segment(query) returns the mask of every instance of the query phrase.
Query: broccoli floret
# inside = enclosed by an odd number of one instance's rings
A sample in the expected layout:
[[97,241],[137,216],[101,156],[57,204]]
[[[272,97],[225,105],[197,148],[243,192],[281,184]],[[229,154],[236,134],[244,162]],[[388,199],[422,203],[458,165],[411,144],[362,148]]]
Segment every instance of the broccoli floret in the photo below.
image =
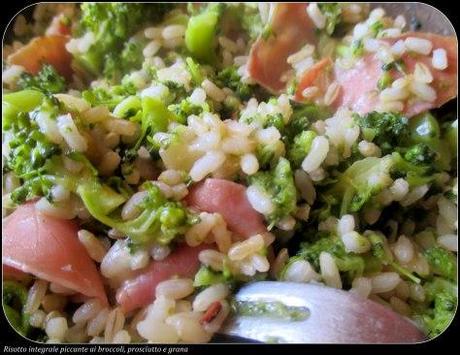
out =
[[64,78],[56,71],[52,65],[48,64],[44,64],[41,70],[36,75],[32,75],[28,73],[23,73],[18,81],[18,86],[22,89],[35,89],[41,91],[46,94],[51,94],[63,92],[66,90],[66,82]]
[[319,3],[318,6],[323,14],[326,18],[326,23],[325,30],[328,35],[332,35],[337,27],[341,21],[341,12],[342,14],[341,4],[337,3]]
[[450,280],[455,281],[457,277],[456,271],[457,267],[456,257],[448,251],[440,247],[436,246],[424,251],[424,255],[431,267],[433,273],[444,277]]
[[400,153],[394,152],[391,157],[393,164],[392,163],[391,173],[394,178],[404,177],[407,181],[411,187],[425,184],[433,180],[434,176],[429,174],[432,173],[432,167],[427,165],[417,164],[411,162],[403,158]]
[[447,328],[454,317],[457,305],[457,285],[439,277],[435,277],[424,285],[425,293],[425,304],[421,307],[415,306],[416,312],[414,317],[421,325],[428,337],[432,338],[442,333]]
[[409,162],[416,165],[429,165],[433,164],[436,158],[436,153],[430,149],[427,145],[423,143],[419,143],[408,149],[406,151],[404,154],[404,159]]
[[[12,171],[14,175],[22,180],[22,185],[11,193],[11,198],[13,202],[18,204],[33,196],[42,195],[51,198],[50,192],[51,184],[45,176],[43,175],[47,173],[49,160],[61,152],[59,145],[51,142],[41,131],[35,119],[36,115],[42,114],[47,116],[47,119],[54,119],[56,114],[57,110],[53,105],[53,99],[46,99],[39,110],[29,113],[26,111],[34,108],[23,106],[15,106],[15,111],[12,117],[5,117],[4,130],[11,138],[7,140],[6,147],[7,151],[4,164],[3,171],[6,172]],[[10,96],[5,94],[4,102],[10,101]],[[9,114],[14,112],[8,113],[4,111],[4,115]],[[22,92],[18,92],[10,95],[14,95]],[[34,102],[38,105],[39,101]]]
[[[83,3],[81,7],[80,33],[92,32],[95,38],[94,42],[86,53],[77,55],[76,58],[82,65],[92,73],[96,75],[102,72],[112,77],[112,79],[120,79],[114,63],[119,63],[124,46],[130,36],[137,32],[145,23],[154,23],[159,22],[168,11],[176,5],[167,3]],[[125,54],[132,52],[129,48]]]
[[263,23],[260,13],[255,3],[245,3],[242,8],[238,6],[239,13],[238,13],[241,23],[242,28],[247,34],[250,40],[251,41],[255,41],[264,31],[265,27],[269,27]]
[[11,281],[3,281],[3,296],[2,298],[5,315],[10,322],[14,329],[24,336],[27,336],[30,330],[29,315],[24,312],[24,307],[27,301],[27,297],[28,293],[25,286],[15,281]]
[[82,96],[91,106],[95,106],[102,105],[107,106],[109,110],[113,110],[116,106],[128,96],[136,94],[136,88],[132,85],[127,85],[115,85],[108,87],[99,87],[92,89],[83,91]]
[[201,8],[199,13],[191,17],[188,23],[185,35],[185,44],[192,57],[201,62],[210,63],[214,63],[217,59],[216,51],[217,45],[217,35],[219,22],[227,4],[221,3],[212,3]]
[[259,172],[249,178],[250,184],[256,186],[268,194],[275,206],[275,210],[266,217],[270,224],[270,229],[282,218],[290,215],[296,207],[297,194],[294,182],[292,170],[289,161],[284,158],[280,158],[275,168],[268,172]]
[[307,104],[291,103],[293,110],[289,123],[286,127],[283,133],[285,140],[290,141],[296,136],[304,131],[309,129],[311,123],[320,120],[325,119],[329,116],[329,112],[327,108],[318,106],[313,104]]
[[354,119],[361,129],[364,140],[372,141],[380,147],[384,155],[392,151],[397,146],[402,146],[404,142],[408,139],[410,134],[409,125],[409,121],[406,117],[396,113],[386,112],[382,113],[373,111],[362,116],[354,113]]
[[168,244],[176,237],[183,234],[190,226],[198,221],[196,216],[192,214],[179,202],[172,202],[167,200],[156,185],[149,182],[144,184],[143,188],[147,191],[147,195],[144,199],[138,206],[140,214],[132,220],[125,221],[118,217],[109,214],[125,200],[123,197],[107,187],[93,182],[88,184],[79,184],[77,191],[86,207],[93,217],[106,225],[119,230],[130,238],[133,244],[141,244],[155,242],[163,244]]
[[228,87],[233,90],[240,99],[244,100],[248,100],[252,95],[252,90],[251,86],[247,84],[242,82],[241,77],[238,73],[236,66],[231,66],[224,69],[218,73],[217,77],[220,82],[221,86]]
[[294,168],[298,168],[301,164],[303,160],[307,155],[310,150],[313,139],[316,137],[316,133],[313,131],[304,131],[294,137],[293,143],[290,145],[287,151],[287,157],[292,164]]
[[229,283],[234,282],[234,277],[231,273],[229,269],[224,261],[224,266],[222,272],[217,272],[212,270],[208,267],[202,265],[199,271],[195,274],[194,281],[194,287],[206,287],[218,283]]
[[200,115],[202,112],[209,111],[209,105],[205,104],[201,105],[192,104],[188,98],[183,100],[179,103],[168,106],[168,110],[174,113],[181,124],[186,124],[188,116],[193,115]]
[[135,40],[130,40],[124,44],[124,45],[120,55],[114,56],[106,56],[103,71],[103,75],[107,78],[113,81],[117,80],[122,77],[124,73],[127,73],[135,69],[140,69],[144,60],[143,49],[145,45],[145,41]]
[[347,253],[343,243],[340,238],[335,235],[327,233],[318,233],[316,242],[305,242],[301,243],[299,252],[298,252],[297,256],[305,260],[309,261],[316,270],[320,269],[319,260],[320,252],[326,252],[331,254],[334,258],[339,271],[343,273],[347,282],[351,283],[354,278],[362,275],[365,269],[365,262],[363,258],[353,253]]
[[375,196],[385,188],[389,186],[392,182],[389,174],[393,163],[391,156],[381,158],[369,157],[355,162],[344,172],[338,175],[336,179],[328,189],[321,196],[322,201],[329,207],[339,206],[338,216],[351,212],[357,212]]

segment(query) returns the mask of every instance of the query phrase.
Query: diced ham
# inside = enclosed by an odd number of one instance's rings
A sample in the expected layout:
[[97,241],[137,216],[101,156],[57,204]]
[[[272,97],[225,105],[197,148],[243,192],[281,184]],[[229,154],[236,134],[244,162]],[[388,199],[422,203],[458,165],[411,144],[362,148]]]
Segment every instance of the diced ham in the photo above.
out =
[[[403,40],[409,37],[415,37],[427,39],[433,44],[433,48],[442,48],[446,50],[448,61],[448,68],[444,70],[437,70],[432,67],[431,61],[432,59],[431,55],[423,55],[412,53],[406,53],[401,57],[408,73],[413,73],[417,62],[424,63],[430,70],[434,79],[430,84],[435,90],[437,94],[437,98],[435,102],[419,102],[405,106],[404,113],[409,117],[430,109],[439,107],[457,96],[457,42],[454,36],[443,36],[429,33],[413,32],[408,32],[399,37],[385,40],[390,44],[392,44],[399,40]],[[342,86],[341,95],[337,101],[337,107],[344,106],[348,106],[354,111],[363,114],[372,111],[378,103],[377,94],[377,83],[383,73],[382,66],[383,63],[372,53],[366,55],[358,61],[354,67],[348,70],[335,67],[335,76],[338,83]],[[395,79],[402,75],[393,70],[392,75]]]
[[107,300],[101,277],[94,262],[89,256],[86,250],[77,238],[78,226],[72,221],[59,219],[41,214],[36,209],[34,203],[28,203],[19,207],[4,220],[2,243],[3,252],[2,257],[2,263],[8,267],[15,268],[23,272],[32,274],[40,278],[60,285],[90,297],[95,297],[107,304]]
[[198,255],[201,250],[214,248],[213,246],[204,244],[197,247],[190,247],[184,244],[177,248],[165,259],[161,261],[154,261],[144,270],[137,276],[124,282],[117,292],[116,297],[117,301],[125,312],[129,312],[138,308],[143,307],[153,302],[155,298],[155,290],[157,285],[161,282],[169,279],[174,276],[185,277],[193,277],[198,270],[200,263],[198,259]]
[[316,63],[310,68],[304,72],[297,86],[295,97],[297,101],[303,101],[303,92],[306,88],[315,86],[321,91],[323,92],[327,89],[328,85],[331,81],[330,76],[332,72],[333,61],[328,57],[322,59]]
[[263,216],[256,211],[251,205],[246,196],[246,188],[242,185],[228,180],[207,178],[204,182],[199,183],[191,188],[186,200],[189,205],[201,211],[221,214],[231,231],[243,237],[249,237],[256,234],[266,232],[266,227],[264,223]]
[[25,68],[26,71],[32,74],[37,74],[45,63],[51,64],[57,71],[61,75],[70,80],[72,76],[71,62],[72,58],[71,54],[66,50],[65,45],[70,37],[61,35],[47,35],[32,39],[29,43],[19,49],[8,57],[7,61],[11,64],[19,65]]
[[22,271],[7,265],[2,265],[3,273],[3,278],[7,280],[25,280],[29,278],[31,276],[26,273],[22,272]]
[[276,93],[281,91],[286,87],[286,83],[282,79],[283,74],[287,72],[291,67],[287,62],[287,58],[292,54],[300,50],[305,44],[310,43],[315,44],[317,40],[315,33],[315,26],[309,17],[306,12],[307,3],[297,3],[281,4],[271,5],[275,6],[269,27],[269,33],[268,38],[259,37],[252,47],[248,63],[248,71],[251,78],[264,87]]

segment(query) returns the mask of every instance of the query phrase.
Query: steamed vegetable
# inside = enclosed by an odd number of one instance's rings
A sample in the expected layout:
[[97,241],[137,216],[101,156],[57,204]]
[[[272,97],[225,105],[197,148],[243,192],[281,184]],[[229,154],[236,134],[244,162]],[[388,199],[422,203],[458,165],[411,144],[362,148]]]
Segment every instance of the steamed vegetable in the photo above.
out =
[[316,133],[313,131],[307,130],[309,131],[304,131],[295,136],[292,145],[288,148],[287,152],[287,156],[289,160],[295,168],[299,167],[305,157],[306,157],[310,150],[313,139],[316,137]]
[[225,4],[216,4],[208,4],[203,11],[196,15],[191,17],[188,24],[185,35],[185,43],[188,50],[195,59],[207,63],[214,63],[217,58],[216,54],[218,23],[223,11],[225,7]]
[[365,262],[363,258],[356,254],[346,252],[342,241],[336,235],[325,233],[318,233],[315,240],[311,242],[302,242],[296,257],[291,258],[291,262],[300,259],[308,260],[316,270],[320,270],[319,257],[322,251],[329,253],[333,256],[339,270],[346,278],[350,282],[356,277],[361,276],[365,269]]
[[78,54],[76,58],[87,70],[96,75],[103,71],[105,76],[113,80],[120,79],[120,69],[134,69],[139,64],[142,57],[138,55],[138,49],[129,44],[125,44],[129,38],[147,23],[158,23],[163,17],[174,5],[166,3],[148,4],[112,3],[86,3],[81,6],[81,11],[80,30],[81,34],[90,32],[94,34],[94,41],[88,51],[82,54]]
[[155,242],[163,244],[168,244],[175,238],[181,235],[193,224],[197,222],[196,217],[189,212],[180,202],[172,202],[167,200],[163,195],[157,186],[150,183],[145,183],[144,188],[147,193],[143,200],[137,207],[139,212],[136,217],[126,221],[112,215],[111,212],[125,200],[112,190],[98,184],[81,184],[77,190],[83,201],[86,207],[93,217],[106,225],[116,229],[129,237],[134,244],[145,244]]
[[23,202],[28,198],[38,195],[44,195],[50,199],[50,189],[52,185],[46,177],[48,160],[61,152],[60,147],[48,139],[41,131],[35,119],[35,115],[44,115],[44,119],[55,120],[56,108],[52,100],[45,101],[39,110],[30,115],[28,112],[39,106],[43,98],[39,92],[32,90],[25,90],[10,94],[4,95],[3,104],[6,108],[3,112],[3,130],[9,137],[5,145],[6,151],[3,172],[10,172],[23,181],[23,185],[18,188],[11,193],[11,200],[18,204]]
[[438,246],[435,246],[424,251],[424,255],[429,263],[433,273],[441,276],[449,280],[454,281],[457,279],[457,261],[454,255],[448,251]]
[[65,79],[56,71],[52,65],[46,64],[41,68],[37,75],[32,75],[28,73],[23,73],[20,78],[18,82],[18,86],[23,89],[35,89],[43,92],[46,94],[60,93],[66,90],[66,83]]
[[3,307],[6,317],[15,330],[26,337],[30,329],[29,319],[29,315],[25,313],[23,309],[27,301],[27,297],[28,293],[26,287],[20,283],[15,281],[3,281]]
[[241,76],[238,74],[236,66],[227,67],[218,73],[217,77],[221,82],[223,87],[227,87],[233,90],[239,98],[243,100],[247,100],[251,97],[252,91],[251,86],[243,82]]
[[391,179],[389,175],[393,162],[390,156],[381,158],[369,157],[355,162],[346,170],[338,175],[335,180],[322,195],[321,199],[340,216],[352,212],[357,212],[376,195],[391,184]]
[[457,286],[451,282],[439,277],[435,277],[424,285],[425,293],[425,301],[423,305],[416,305],[416,313],[414,318],[418,321],[429,337],[434,337],[442,333],[450,324],[454,317],[458,302],[457,295]]
[[409,133],[409,120],[400,114],[387,112],[382,113],[376,112],[371,112],[361,116],[357,114],[354,115],[356,123],[358,124],[362,131],[363,136],[367,141],[371,141],[378,145],[384,154],[392,151],[394,146],[399,146],[401,142],[408,139]]
[[328,35],[332,35],[337,27],[341,22],[341,12],[342,14],[341,4],[337,3],[319,3],[318,6],[323,15],[326,17],[326,23],[325,30]]
[[273,212],[266,216],[267,219],[271,226],[273,226],[283,218],[289,216],[294,210],[296,206],[297,193],[295,188],[292,170],[289,161],[284,158],[280,158],[276,166],[270,172],[259,172],[249,178],[250,184],[256,186],[267,194],[273,202],[275,207]]

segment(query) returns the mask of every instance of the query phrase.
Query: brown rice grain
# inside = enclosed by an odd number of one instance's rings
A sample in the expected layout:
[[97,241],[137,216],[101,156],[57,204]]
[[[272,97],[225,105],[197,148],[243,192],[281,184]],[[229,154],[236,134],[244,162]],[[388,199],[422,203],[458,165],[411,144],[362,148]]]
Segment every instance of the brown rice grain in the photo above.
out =
[[67,299],[65,296],[54,294],[48,294],[43,297],[41,304],[41,305],[43,309],[46,313],[48,313],[55,310],[60,311],[62,311],[67,303]]
[[236,261],[240,261],[252,254],[260,250],[264,247],[264,240],[261,234],[257,234],[243,241],[235,243],[228,251],[228,257],[232,260]]
[[98,312],[96,316],[89,320],[87,326],[87,334],[92,337],[97,336],[105,329],[106,324],[110,310],[107,308],[103,308]]
[[125,317],[123,313],[119,307],[117,307],[110,312],[108,316],[104,332],[104,338],[105,342],[112,342],[115,335],[115,334],[123,328],[125,321]]
[[78,233],[78,238],[85,248],[91,258],[97,262],[101,262],[106,254],[108,250],[94,234],[86,230],[80,230]]
[[29,288],[28,297],[26,303],[24,307],[24,313],[30,314],[38,310],[43,299],[47,291],[48,286],[48,282],[41,280],[36,280],[30,289]]
[[89,300],[80,306],[74,313],[72,317],[72,321],[75,323],[85,323],[96,316],[102,308],[101,300],[97,299],[94,298]]

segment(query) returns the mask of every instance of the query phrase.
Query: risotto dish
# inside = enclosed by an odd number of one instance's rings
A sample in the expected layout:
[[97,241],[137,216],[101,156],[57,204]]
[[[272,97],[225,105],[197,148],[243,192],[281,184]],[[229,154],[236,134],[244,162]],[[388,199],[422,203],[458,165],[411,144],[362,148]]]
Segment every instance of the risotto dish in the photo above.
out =
[[3,178],[2,219],[3,310],[11,326],[25,338],[50,343],[209,343],[229,318],[239,315],[233,296],[243,284],[264,280],[320,284],[350,292],[386,306],[417,325],[430,339],[447,329],[457,309],[457,110],[457,37],[421,32],[409,13],[390,18],[381,7],[353,3],[212,3],[208,4],[128,3],[53,4],[28,7],[14,18],[3,42],[2,159]]

